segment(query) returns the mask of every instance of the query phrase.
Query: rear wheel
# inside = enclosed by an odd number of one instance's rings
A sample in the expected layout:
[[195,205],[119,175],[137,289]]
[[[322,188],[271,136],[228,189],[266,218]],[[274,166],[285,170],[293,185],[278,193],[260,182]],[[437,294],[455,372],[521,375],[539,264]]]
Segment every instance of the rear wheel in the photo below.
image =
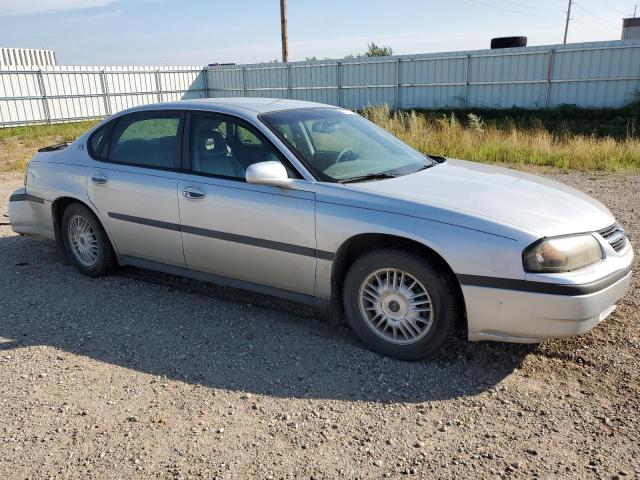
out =
[[453,335],[460,311],[459,299],[450,276],[438,271],[428,259],[420,255],[403,250],[389,249],[371,252],[356,260],[347,274],[344,285],[343,298],[346,314],[355,333],[369,348],[380,353],[406,360],[416,360],[428,357],[440,350]]
[[93,277],[105,275],[112,269],[115,263],[115,254],[107,236],[99,221],[87,207],[74,203],[65,209],[62,221],[62,234],[66,250],[73,264],[84,274]]

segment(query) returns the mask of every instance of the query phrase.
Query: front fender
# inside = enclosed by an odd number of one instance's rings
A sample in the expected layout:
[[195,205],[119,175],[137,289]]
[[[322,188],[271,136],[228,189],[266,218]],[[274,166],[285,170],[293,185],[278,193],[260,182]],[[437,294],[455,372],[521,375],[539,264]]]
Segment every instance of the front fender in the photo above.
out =
[[[494,276],[503,278],[524,279],[521,257],[521,252],[525,246],[522,241],[440,222],[402,215],[330,203],[318,202],[316,209],[317,235],[317,247],[319,251],[336,253],[342,245],[354,236],[369,233],[391,235],[415,241],[431,249],[444,259],[455,274]],[[318,258],[316,295],[322,298],[331,298],[331,282],[332,258]]]

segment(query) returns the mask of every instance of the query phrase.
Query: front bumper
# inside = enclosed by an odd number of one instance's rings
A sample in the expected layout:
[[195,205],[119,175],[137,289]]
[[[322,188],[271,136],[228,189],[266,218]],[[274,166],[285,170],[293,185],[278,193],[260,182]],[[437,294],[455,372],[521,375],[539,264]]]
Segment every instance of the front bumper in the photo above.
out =
[[467,310],[469,339],[473,341],[487,340],[526,343],[537,343],[547,339],[580,335],[589,331],[606,318],[614,309],[616,304],[626,293],[630,284],[632,273],[633,252],[630,245],[625,252],[607,262],[609,267],[613,265],[616,270],[588,283],[561,284],[524,281],[490,286],[484,285],[477,281],[473,284],[461,284]]

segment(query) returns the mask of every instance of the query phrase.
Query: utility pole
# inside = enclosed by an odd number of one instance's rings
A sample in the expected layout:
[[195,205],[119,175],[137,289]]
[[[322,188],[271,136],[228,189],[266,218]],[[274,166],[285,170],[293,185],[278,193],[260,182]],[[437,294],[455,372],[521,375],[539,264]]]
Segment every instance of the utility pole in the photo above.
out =
[[634,7],[634,18],[636,18],[638,4],[637,3]]
[[287,0],[280,0],[281,20],[281,30],[282,52],[282,61],[286,63],[288,60],[288,46],[287,23]]
[[571,8],[572,4],[572,0],[568,0],[568,6],[566,20],[563,44],[566,44],[567,42],[568,29],[569,25]]

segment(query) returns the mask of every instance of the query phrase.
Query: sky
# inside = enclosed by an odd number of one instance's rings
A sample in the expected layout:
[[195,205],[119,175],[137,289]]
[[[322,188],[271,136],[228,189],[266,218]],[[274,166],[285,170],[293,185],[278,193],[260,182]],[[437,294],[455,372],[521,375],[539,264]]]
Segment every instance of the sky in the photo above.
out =
[[[0,0],[0,47],[46,48],[56,50],[59,64],[92,65],[200,65],[217,62],[254,63],[277,59],[281,56],[279,0]],[[528,36],[529,45],[548,45],[562,42],[568,0],[288,0],[289,44],[289,61],[303,60],[307,57],[342,58],[347,54],[365,51],[369,42],[392,47],[395,54],[408,54],[489,48],[490,38],[501,36]],[[632,16],[637,0],[573,0],[568,42],[579,42],[621,39],[621,17]]]

